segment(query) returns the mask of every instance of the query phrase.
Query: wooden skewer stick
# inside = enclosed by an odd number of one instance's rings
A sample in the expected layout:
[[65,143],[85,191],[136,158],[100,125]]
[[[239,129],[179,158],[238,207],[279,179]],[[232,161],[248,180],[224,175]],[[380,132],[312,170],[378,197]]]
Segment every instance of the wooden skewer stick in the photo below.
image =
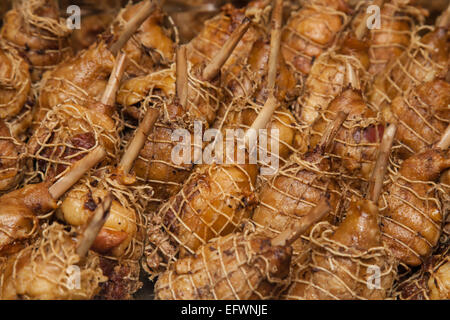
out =
[[[371,15],[371,13],[366,13],[363,18],[359,25],[356,27],[355,31],[355,35],[358,40],[362,40],[362,39],[367,31],[368,30],[367,25],[367,21],[368,19]],[[381,8],[386,0],[376,0],[370,5],[374,5],[379,7],[380,8]]]
[[176,57],[176,93],[181,105],[181,106],[185,107],[187,103],[188,99],[188,79],[186,46],[182,45],[177,48]]
[[450,3],[447,7],[447,9],[437,18],[436,22],[436,26],[440,28],[445,28],[449,26],[450,22]]
[[209,81],[215,78],[224,64],[231,55],[234,49],[250,26],[251,22],[249,18],[245,18],[242,23],[231,35],[220,50],[206,67],[203,71],[202,76],[203,80]]
[[269,93],[274,93],[275,86],[277,73],[278,60],[280,48],[281,38],[281,32],[283,9],[283,0],[274,0],[275,2],[274,8],[272,14],[272,26],[270,46],[270,50],[268,70],[268,87]]
[[266,102],[251,126],[245,133],[244,138],[244,143],[247,147],[251,137],[255,132],[257,133],[259,129],[264,129],[271,118],[278,105],[276,98],[270,94]]
[[114,103],[116,98],[116,93],[119,87],[125,69],[126,63],[126,53],[120,52],[116,58],[116,62],[113,69],[111,74],[106,88],[103,94],[100,102],[111,107]]
[[328,125],[318,145],[319,150],[323,152],[328,152],[333,143],[332,143],[336,135],[346,119],[347,119],[348,115],[348,113],[343,111],[339,111],[335,119],[329,124]]
[[448,126],[447,126],[446,130],[440,140],[437,145],[437,148],[439,148],[443,150],[446,150],[450,145],[450,125]]
[[377,203],[382,190],[383,183],[386,172],[388,166],[389,158],[397,129],[397,124],[392,124],[387,128],[386,128],[380,145],[378,154],[376,162],[371,176],[369,182],[368,197],[372,202]]
[[97,236],[104,224],[107,220],[109,216],[110,210],[111,205],[113,200],[111,193],[109,193],[98,206],[90,220],[86,228],[83,233],[83,236],[78,245],[76,249],[76,253],[81,257],[85,257],[89,251]]
[[59,198],[68,190],[88,171],[98,163],[106,156],[106,152],[103,147],[99,146],[87,154],[85,157],[73,164],[69,171],[48,189],[51,196],[55,199]]
[[357,90],[359,90],[361,89],[359,76],[358,75],[352,64],[347,60],[345,64],[346,66],[346,82],[353,88]]
[[313,225],[319,221],[327,214],[331,211],[331,207],[327,199],[324,198],[319,202],[317,206],[310,210],[310,211],[307,215],[303,217],[301,221],[296,223],[293,228],[285,230],[276,237],[271,240],[271,246],[286,246],[290,245],[294,242],[305,232]]
[[120,50],[137,30],[141,25],[151,14],[154,10],[154,5],[152,0],[146,0],[146,2],[136,15],[132,19],[128,21],[123,30],[119,38],[110,48],[111,53],[116,56]]
[[133,138],[127,148],[119,164],[118,169],[122,171],[123,173],[128,174],[132,167],[133,163],[138,156],[145,142],[157,119],[158,119],[159,113],[156,109],[149,108],[146,113],[141,123],[137,129]]

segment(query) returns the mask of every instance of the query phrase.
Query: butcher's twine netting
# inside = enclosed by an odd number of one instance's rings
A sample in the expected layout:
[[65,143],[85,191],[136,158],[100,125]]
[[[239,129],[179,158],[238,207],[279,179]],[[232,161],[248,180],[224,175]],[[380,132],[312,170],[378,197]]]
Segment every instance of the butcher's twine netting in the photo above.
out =
[[[337,183],[340,174],[329,171],[325,163],[330,162],[329,155],[319,156],[319,161],[312,161],[296,156],[292,157],[290,161],[283,167],[279,171],[276,175],[267,180],[259,192],[260,198],[259,204],[253,214],[253,222],[257,227],[258,232],[272,238],[279,234],[296,223],[301,221],[319,202],[323,197],[327,197],[332,207],[331,212],[324,219],[332,223],[336,223],[341,220],[341,214],[344,196]],[[308,250],[308,242],[306,237],[302,237],[293,243],[293,259],[297,264],[304,263]]]
[[410,43],[413,39],[413,31],[416,24],[416,20],[423,22],[424,18],[423,14],[417,8],[403,4],[393,3],[389,2],[384,4],[381,13],[381,28],[372,28],[370,31],[370,37],[371,45],[369,50],[369,54],[371,66],[371,72],[378,72],[384,69],[389,62],[391,56],[387,57],[387,52],[396,55],[408,49]]
[[174,261],[181,255],[194,253],[197,247],[206,243],[209,239],[232,232],[238,228],[243,218],[248,218],[256,202],[256,196],[254,188],[254,173],[247,171],[253,169],[237,164],[213,164],[198,167],[191,175],[179,192],[162,205],[150,222],[147,230],[148,240],[146,248],[147,268],[151,275],[156,275],[167,267],[167,265]]
[[[154,108],[159,110],[159,117],[147,139],[144,147],[135,163],[135,170],[139,181],[150,184],[154,189],[155,193],[150,208],[155,209],[169,197],[177,193],[190,174],[194,165],[194,148],[202,150],[204,146],[203,139],[203,132],[209,128],[220,106],[221,90],[213,83],[200,80],[197,74],[197,70],[188,63],[188,100],[186,107],[182,107],[174,96],[165,96],[158,84],[150,85],[147,92],[137,95],[130,93],[134,102],[141,99],[139,108],[132,106],[124,109],[125,117],[133,113],[132,118],[142,118],[148,108]],[[176,130],[187,130],[191,153],[190,161],[179,161],[180,159],[173,159],[173,148],[182,142],[173,138]],[[195,132],[195,126],[203,128],[200,133],[202,140],[200,145],[193,139]],[[134,128],[133,124],[128,122],[128,128]]]
[[395,288],[395,298],[402,300],[424,300],[449,299],[450,289],[447,279],[450,268],[450,258],[448,244],[447,242],[447,249],[442,253],[434,255],[416,272],[397,284]]
[[[289,265],[290,259],[290,250],[286,248],[272,247],[268,238],[258,236],[254,232],[247,232],[241,233],[236,233],[223,237],[219,237],[212,240],[206,245],[197,250],[196,255],[179,260],[176,264],[189,262],[190,269],[183,272],[176,265],[161,275],[156,283],[155,289],[156,299],[204,299],[227,300],[254,299],[275,299],[277,290],[287,285],[289,278],[289,272],[281,275],[282,271],[275,268],[275,264]],[[179,292],[186,292],[187,296],[181,296]]]
[[[297,68],[295,64],[296,60],[300,59],[307,62],[311,65],[317,57],[310,55],[310,52],[323,52],[334,45],[340,34],[344,28],[350,21],[349,17],[345,13],[319,3],[310,2],[309,1],[303,3],[302,9],[301,9],[291,17],[287,23],[283,28],[282,44],[281,45],[282,51],[287,64],[291,66],[297,72],[305,76],[302,71]],[[306,35],[295,30],[295,27],[307,24],[312,24],[314,20],[318,23],[322,23],[327,24],[323,17],[325,15],[331,19],[339,18],[342,24],[340,30],[331,30],[331,32],[338,31],[329,38],[330,42],[325,44],[318,43]]]
[[61,104],[50,110],[34,133],[28,145],[28,156],[32,162],[29,175],[28,181],[35,179],[48,181],[59,178],[66,173],[71,164],[81,159],[98,146],[103,146],[107,152],[106,163],[114,161],[119,151],[120,144],[116,126],[114,121],[108,116],[87,108],[71,104]]
[[[41,39],[42,47],[34,51],[41,57],[36,57],[32,58],[33,67],[37,70],[39,75],[55,66],[64,58],[70,54],[71,49],[67,41],[71,31],[67,26],[66,22],[63,18],[57,19],[41,16],[36,14],[41,8],[46,6],[47,0],[24,0],[16,3],[12,12],[20,18],[20,22],[24,24],[24,29],[14,31],[17,32],[25,32],[26,36],[36,39]],[[21,52],[26,53],[30,49],[14,42],[14,39],[5,39],[7,43],[16,48]]]
[[[297,300],[314,299],[338,300],[345,299],[359,300],[374,299],[383,299],[391,295],[390,291],[396,274],[396,268],[388,250],[383,246],[362,250],[344,245],[330,238],[337,227],[333,226],[326,222],[322,222],[315,225],[311,231],[309,238],[311,245],[310,261],[306,267],[301,266],[293,276],[292,283],[288,290],[284,293],[284,298]],[[379,279],[379,283],[374,282],[371,277],[372,273],[371,268],[379,273],[375,276]]]
[[[42,229],[42,233],[38,240],[15,255],[13,259],[9,259],[3,266],[5,272],[0,273],[0,288],[5,288],[12,285],[15,289],[16,298],[29,299],[92,299],[99,290],[99,284],[105,280],[99,265],[98,258],[90,254],[80,263],[80,258],[76,253],[76,244],[71,233],[67,232],[62,225],[55,223]],[[38,284],[47,284],[48,292],[43,292],[44,296],[36,295],[30,295],[30,291],[36,292],[32,286]],[[24,292],[16,290],[19,288],[25,288]]]
[[394,98],[399,95],[406,94],[416,86],[426,81],[430,81],[438,77],[445,76],[448,68],[448,62],[444,61],[435,61],[440,58],[436,54],[436,48],[431,44],[424,43],[422,35],[426,29],[430,33],[436,32],[436,28],[431,26],[416,27],[413,33],[411,33],[411,39],[409,47],[396,59],[389,64],[386,71],[379,75],[371,89],[371,101],[376,109],[381,109],[388,107]]
[[29,97],[28,97],[31,87],[31,81],[27,64],[19,55],[18,51],[6,44],[2,41],[0,41],[0,51],[2,58],[6,60],[1,62],[6,66],[9,66],[10,71],[9,74],[0,74],[0,117],[4,119],[16,116],[23,108]]
[[[109,260],[109,264],[114,264],[114,272],[120,272],[115,269],[120,268],[121,283],[126,283],[127,289],[126,295],[132,294],[138,290],[142,285],[139,280],[140,268],[140,261],[143,255],[145,239],[146,220],[145,209],[148,203],[152,198],[153,191],[150,186],[134,183],[129,185],[123,184],[120,178],[112,167],[104,167],[99,170],[87,178],[81,180],[80,183],[73,187],[68,195],[69,201],[71,196],[86,195],[93,197],[92,201],[95,206],[103,199],[95,199],[96,195],[100,195],[110,190],[114,198],[125,211],[111,209],[111,215],[115,215],[113,219],[118,220],[125,221],[125,225],[129,225],[127,228],[132,230],[133,237],[119,257],[110,253],[98,254],[101,258]],[[132,211],[132,215],[128,214]]]
[[[440,195],[446,192],[441,184],[430,181],[411,180],[404,176],[399,171],[399,164],[391,161],[385,183],[388,186],[381,195],[379,203],[379,207],[381,215],[381,228],[383,240],[385,244],[395,254],[400,254],[399,258],[403,266],[408,270],[408,265],[417,265],[412,261],[420,261],[420,264],[424,262],[438,242],[442,229],[442,224],[445,219],[445,207],[440,200]],[[405,212],[409,213],[406,221],[404,217]],[[421,230],[426,230],[426,233],[422,233]],[[393,229],[400,228],[396,231],[391,229]],[[416,221],[420,221],[419,226]],[[387,231],[388,228],[393,231]],[[395,246],[396,250],[392,250]]]

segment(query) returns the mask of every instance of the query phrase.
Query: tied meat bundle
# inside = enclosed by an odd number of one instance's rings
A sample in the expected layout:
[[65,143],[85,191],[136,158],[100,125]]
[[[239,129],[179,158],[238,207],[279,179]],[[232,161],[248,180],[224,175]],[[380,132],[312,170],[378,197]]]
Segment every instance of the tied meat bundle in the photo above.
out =
[[[14,0],[0,3],[0,300],[128,300],[132,299],[185,300],[450,300],[450,89],[449,55],[450,1],[392,0],[255,0],[251,1],[173,0],[108,1]],[[81,28],[71,28],[68,5],[80,7]]]

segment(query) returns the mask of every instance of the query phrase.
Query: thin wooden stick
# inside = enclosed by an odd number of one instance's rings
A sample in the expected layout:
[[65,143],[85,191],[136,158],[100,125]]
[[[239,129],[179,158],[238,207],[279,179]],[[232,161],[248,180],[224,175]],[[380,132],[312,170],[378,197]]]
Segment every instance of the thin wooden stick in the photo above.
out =
[[275,0],[274,8],[272,14],[272,26],[270,46],[270,50],[268,70],[268,84],[267,88],[270,94],[274,92],[277,73],[278,60],[280,48],[281,38],[281,32],[283,9],[283,0]]
[[389,158],[397,129],[397,124],[392,124],[387,128],[386,128],[380,145],[378,154],[376,162],[371,176],[369,182],[369,186],[367,195],[369,200],[375,203],[377,203],[382,190],[383,183],[385,174],[387,170]]
[[265,128],[267,124],[272,116],[278,105],[277,100],[273,95],[270,95],[266,101],[266,102],[260,112],[259,112],[257,117],[252,124],[250,128],[257,131],[257,130]]
[[348,60],[345,62],[346,68],[346,82],[353,88],[357,90],[359,90],[361,89],[360,84],[360,80],[358,75],[356,71],[350,62]]
[[436,26],[440,28],[446,28],[449,26],[450,22],[450,3],[447,7],[447,8],[436,20]]
[[146,0],[146,2],[136,15],[132,19],[128,21],[118,39],[110,48],[111,53],[116,56],[120,50],[137,30],[141,25],[151,14],[154,10],[154,5],[152,0]]
[[188,82],[187,59],[187,55],[186,46],[181,45],[177,48],[176,57],[176,93],[181,105],[184,107],[186,106],[188,98]]
[[249,18],[245,18],[242,23],[231,35],[220,50],[203,71],[202,76],[203,80],[209,81],[216,77],[220,70],[227,60],[231,55],[234,49],[250,26],[251,22]]
[[159,111],[153,108],[149,108],[146,113],[141,123],[137,129],[133,138],[127,148],[119,164],[118,169],[123,173],[128,174],[131,169],[133,164],[135,160],[138,156],[141,150],[157,119],[159,115]]
[[[358,40],[362,40],[368,29],[367,26],[367,22],[368,18],[372,15],[369,13],[365,13],[365,14],[362,20],[355,30],[355,35]],[[370,5],[375,5],[381,8],[386,0],[376,0]]]
[[318,145],[319,150],[323,152],[327,152],[333,144],[334,139],[339,130],[348,116],[348,113],[341,111],[339,111],[335,119],[328,125]]
[[326,215],[331,211],[331,207],[327,199],[325,198],[319,202],[317,206],[310,210],[310,211],[306,216],[302,217],[301,221],[295,224],[293,228],[287,229],[271,240],[271,246],[286,246],[290,245],[294,242],[305,232],[313,225],[322,219]]
[[446,150],[450,145],[450,125],[448,126],[447,126],[446,130],[440,140],[437,145],[437,148],[439,148],[443,150]]
[[106,152],[103,147],[99,146],[87,154],[85,157],[73,164],[69,171],[61,178],[49,188],[49,193],[54,199],[58,199],[60,197],[68,190],[88,171],[98,163],[106,156]]
[[76,253],[82,258],[86,256],[95,240],[102,227],[109,217],[110,209],[113,199],[111,193],[109,193],[98,206],[90,220],[85,230],[84,230],[82,238],[78,244],[76,249]]
[[244,138],[244,145],[249,148],[249,153],[252,153],[257,146],[250,146],[250,140],[252,135],[257,134],[259,129],[263,129],[266,127],[278,105],[276,98],[272,95],[269,95],[268,99],[251,126],[245,133]]
[[126,53],[120,52],[117,57],[114,67],[111,74],[106,88],[101,99],[101,102],[106,105],[111,106],[114,104],[116,97],[116,93],[119,87],[125,69],[126,63]]

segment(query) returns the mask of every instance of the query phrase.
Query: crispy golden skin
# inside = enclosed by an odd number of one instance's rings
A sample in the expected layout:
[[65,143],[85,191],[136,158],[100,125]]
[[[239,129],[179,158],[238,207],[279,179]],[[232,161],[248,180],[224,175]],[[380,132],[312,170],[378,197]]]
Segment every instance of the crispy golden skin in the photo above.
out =
[[100,261],[100,267],[107,279],[102,285],[97,297],[103,299],[131,299],[133,294],[142,286],[139,278],[140,272],[140,260],[143,255],[145,236],[146,220],[144,214],[145,202],[143,198],[150,195],[145,194],[150,188],[135,184],[135,179],[131,179],[126,183],[118,176],[113,168],[106,167],[94,175],[90,176],[89,180],[82,180],[68,192],[57,212],[57,217],[78,229],[83,230],[102,199],[111,191],[115,198],[112,202],[109,216],[96,238],[90,249],[99,255]]
[[[246,68],[242,69],[238,75],[239,81],[231,82],[229,86],[232,92],[233,98],[240,97],[248,98],[253,96],[255,100],[262,103],[267,100],[268,94],[267,88],[268,66],[270,51],[270,40],[261,38],[253,43],[252,49],[249,54]],[[275,90],[276,98],[281,102],[289,102],[299,94],[297,86],[297,82],[293,74],[284,61],[282,55],[279,55],[279,59],[277,67],[277,76],[275,82]]]
[[219,164],[214,163],[210,165],[203,165],[196,168],[179,192],[164,203],[149,223],[147,232],[148,240],[145,253],[148,267],[151,274],[155,275],[165,269],[167,264],[189,253],[194,253],[197,248],[212,238],[228,234],[236,230],[243,219],[249,217],[256,202],[256,194],[254,189],[257,173],[257,165]]
[[181,300],[190,299],[210,300],[261,299],[275,299],[274,291],[263,291],[266,286],[266,282],[280,284],[287,281],[291,255],[291,247],[272,246],[269,238],[258,236],[249,236],[239,233],[235,233],[224,237],[218,237],[203,245],[197,249],[195,255],[183,258],[177,261],[165,272],[158,279],[155,286],[156,299],[162,300],[175,299]]
[[[267,86],[268,64],[270,52],[270,42],[261,38],[254,43],[248,59],[248,66],[241,70],[239,84],[230,87],[235,100],[237,97],[244,98],[230,105],[223,104],[219,110],[217,118],[214,126],[229,129],[239,129],[247,130],[253,123],[263,106],[269,95]],[[298,95],[297,85],[296,80],[280,55],[279,58],[277,76],[275,82],[275,95],[280,104],[266,127],[268,131],[268,140],[270,144],[272,139],[277,139],[272,137],[271,130],[278,130],[278,155],[272,155],[278,157],[281,164],[288,158],[289,154],[296,151],[305,149],[305,147],[300,139],[300,130],[292,113],[287,107],[290,101]],[[268,153],[272,154],[271,145],[268,148]]]
[[[211,19],[206,21],[201,32],[188,43],[187,48],[188,59],[193,65],[207,64],[220,50],[236,28],[241,25],[246,16],[246,10],[254,9],[257,11],[261,11],[261,1],[252,1],[246,8],[240,9],[235,8],[232,4],[227,4],[221,8],[221,12]],[[222,68],[222,74],[221,76],[223,85],[238,86],[240,81],[238,77],[239,72],[246,66],[246,61],[252,48],[253,43],[260,37],[262,33],[258,24],[254,23],[244,35],[237,45],[230,57],[225,63]]]
[[67,28],[64,20],[60,20],[58,8],[55,1],[47,0],[25,0],[17,2],[17,5],[4,16],[3,26],[0,32],[2,39],[15,48],[26,58],[32,69],[31,73],[33,81],[38,81],[44,72],[56,65],[70,55],[71,51],[67,41],[71,31]]
[[113,119],[110,107],[99,103],[85,107],[70,103],[57,105],[45,115],[45,117],[39,124],[29,141],[27,147],[28,156],[30,161],[34,161],[31,174],[38,176],[38,179],[44,179],[49,181],[61,174],[72,163],[81,159],[91,150],[100,145],[104,147],[107,152],[107,157],[103,163],[109,163],[115,159],[118,153],[119,143],[119,138],[115,121]]
[[430,255],[433,248],[437,243],[441,233],[443,213],[434,182],[437,181],[442,171],[450,167],[450,161],[445,153],[440,150],[432,149],[412,156],[403,162],[397,174],[391,175],[390,182],[380,200],[382,223],[383,241],[397,259],[408,265],[415,266],[419,265]]
[[314,0],[305,3],[300,10],[292,14],[292,15],[283,29],[282,38],[281,51],[287,64],[292,67],[295,71],[305,76],[308,75],[315,60],[325,51],[334,44],[337,36],[340,33],[347,22],[348,18],[346,14],[350,12],[348,5],[345,0],[331,1],[333,0]]
[[25,187],[0,196],[0,255],[4,255],[16,251],[22,246],[23,242],[29,239],[35,235],[39,227],[37,216],[47,213],[56,208],[56,202],[51,196],[48,191],[49,184],[45,183],[29,185]]
[[386,122],[397,123],[398,127],[396,138],[403,148],[397,150],[400,157],[404,159],[416,153],[422,152],[431,147],[441,137],[450,121],[450,84],[441,80],[434,80],[434,81],[423,83],[409,92],[395,98],[389,108],[383,110],[383,117]]
[[47,112],[56,106],[66,101],[70,101],[81,106],[87,106],[100,100],[105,89],[111,72],[113,68],[115,59],[107,47],[106,43],[102,41],[93,45],[88,49],[80,52],[74,57],[60,64],[52,71],[46,74],[43,81],[39,99],[39,109],[36,114],[34,120],[37,125],[41,122]]
[[[384,299],[389,296],[394,278],[395,264],[382,244],[380,229],[378,223],[378,209],[372,202],[364,200],[351,202],[345,220],[336,228],[326,228],[320,231],[320,224],[312,231],[310,236],[313,246],[309,265],[295,275],[292,283],[285,294],[285,298],[290,299],[324,300],[371,299]],[[370,267],[379,269],[379,286],[371,286],[371,277],[373,273]]]
[[368,47],[366,43],[355,39],[349,36],[340,41],[339,47],[335,50],[331,50],[321,55],[317,58],[312,66],[305,83],[304,92],[298,99],[298,106],[294,106],[295,115],[301,123],[307,126],[312,124],[328,106],[330,102],[342,92],[347,84],[346,78],[347,68],[351,67],[353,69],[360,80],[362,88],[364,87],[367,70],[369,66],[368,55]]
[[[195,121],[201,122],[204,130],[208,129],[215,119],[221,98],[221,91],[217,86],[217,81],[207,82],[201,81],[201,69],[195,66],[188,70],[195,81],[190,81],[187,89],[188,103],[183,107],[175,96],[175,69],[173,64],[172,68],[155,72],[146,76],[134,78],[125,82],[118,93],[118,102],[125,107],[123,111],[127,117],[139,119],[146,109],[151,106],[160,110],[160,115],[142,150],[134,165],[136,175],[154,188],[154,202],[150,205],[153,211],[165,200],[179,191],[183,183],[191,173],[193,162],[177,164],[172,160],[172,151],[179,141],[172,141],[172,137],[176,130],[184,129],[193,134]],[[194,148],[194,142],[193,137],[190,141],[191,148]],[[135,106],[140,103],[140,108]],[[149,103],[146,97],[150,99]]]
[[[123,49],[127,56],[130,62],[125,73],[130,77],[141,76],[149,73],[154,70],[161,69],[161,66],[167,66],[173,62],[175,50],[175,45],[171,38],[167,30],[164,29],[163,24],[164,14],[159,7],[155,7],[155,11],[145,20],[134,35],[126,44]],[[112,32],[115,38],[118,37],[125,23],[131,19],[141,8],[145,4],[144,0],[138,3],[129,5],[120,12],[112,26]]]
[[64,230],[64,226],[55,223],[45,229],[37,240],[29,246],[9,257],[4,264],[0,266],[0,300],[28,299],[37,300],[67,300],[92,299],[100,289],[99,283],[105,280],[99,265],[98,258],[90,254],[82,263],[76,252],[76,240],[72,234]]
[[[263,234],[272,238],[306,216],[311,209],[319,203],[322,198],[328,198],[333,212],[324,219],[334,223],[338,220],[341,203],[342,195],[336,182],[331,172],[329,172],[329,158],[324,156],[317,150],[313,152],[305,154],[302,159],[294,157],[261,187],[259,194],[260,202],[253,214],[252,219]],[[293,249],[294,259],[297,263],[301,263],[305,261],[307,250],[307,243],[304,239],[300,238],[292,244]]]

